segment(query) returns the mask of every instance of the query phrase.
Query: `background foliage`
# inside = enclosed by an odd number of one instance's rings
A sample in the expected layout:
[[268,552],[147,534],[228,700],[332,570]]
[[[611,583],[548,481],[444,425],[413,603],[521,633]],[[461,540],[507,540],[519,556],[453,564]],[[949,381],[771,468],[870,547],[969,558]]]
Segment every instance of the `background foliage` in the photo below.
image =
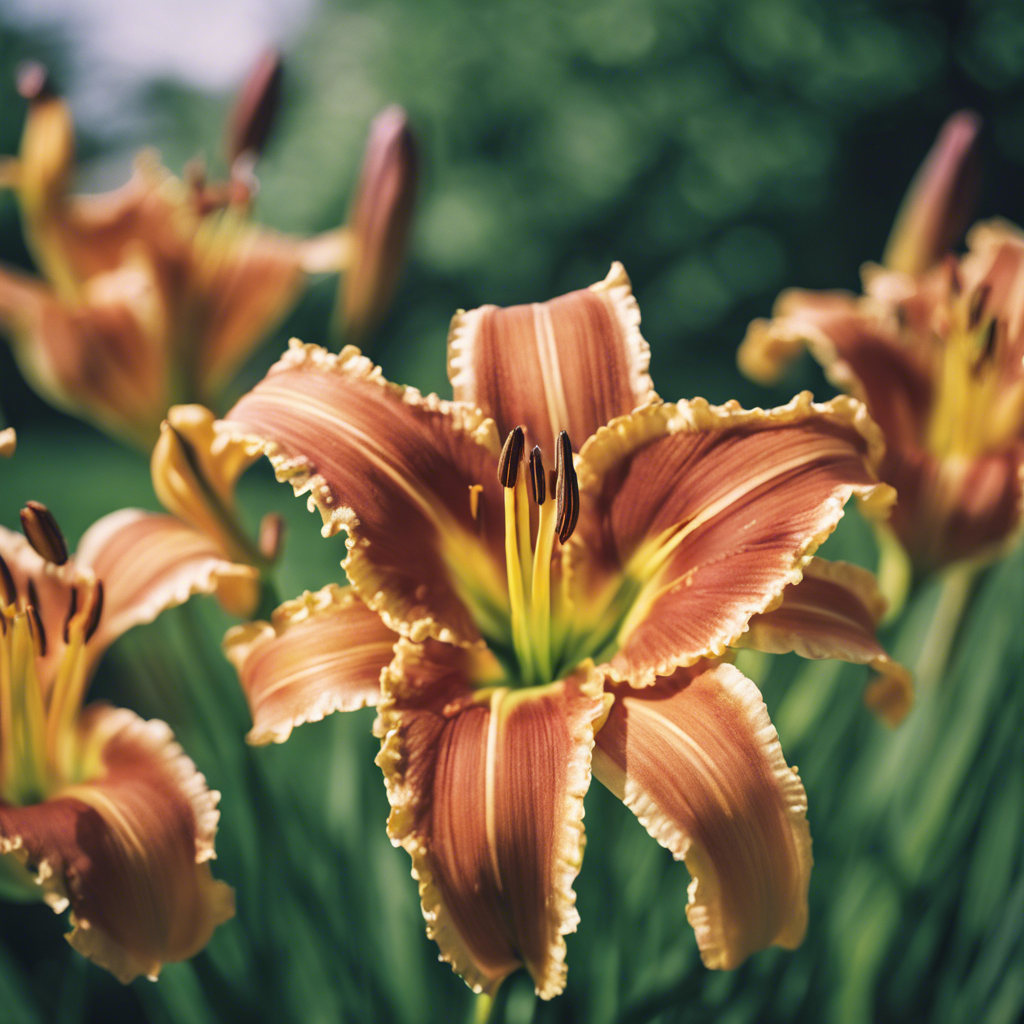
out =
[[[410,266],[372,352],[390,377],[443,393],[446,325],[455,308],[543,299],[601,278],[614,258],[632,274],[661,395],[777,404],[801,386],[832,393],[808,361],[771,394],[740,378],[733,362],[748,319],[766,313],[781,286],[856,288],[859,263],[878,256],[903,190],[946,114],[968,105],[987,123],[986,175],[979,213],[1024,222],[1024,7],[1013,0],[943,3],[795,0],[563,0],[559,3],[434,0],[335,0],[317,7],[286,53],[286,105],[262,167],[257,217],[292,232],[327,228],[343,219],[370,117],[388,101],[405,104],[421,139],[424,171]],[[587,798],[588,855],[577,885],[583,926],[569,941],[569,990],[551,1004],[538,1004],[524,976],[504,986],[496,1021],[945,1021],[1014,1022],[1024,1009],[1022,836],[1024,832],[1024,558],[1020,552],[982,577],[952,647],[949,673],[896,735],[872,722],[860,705],[863,669],[751,658],[742,665],[762,686],[789,761],[798,764],[808,789],[816,855],[810,935],[798,953],[765,952],[731,975],[703,971],[685,915],[687,875],[598,784]],[[65,947],[60,922],[36,906],[0,905],[0,1016],[13,1022],[87,1022],[119,1013],[163,1021],[415,1021],[469,1018],[471,997],[426,941],[406,857],[385,839],[386,806],[366,711],[303,727],[285,747],[251,751],[239,743],[248,721],[235,679],[216,647],[226,623],[214,606],[196,603],[128,636],[108,657],[93,691],[165,719],[223,797],[216,873],[238,888],[240,913],[196,960],[124,989]],[[26,388],[0,345],[0,406],[19,431],[18,458],[0,467],[0,522],[12,527],[26,498],[47,502],[73,539],[98,516],[126,504],[155,508],[146,459],[48,408]],[[137,146],[155,141],[173,169],[203,150],[215,166],[225,99],[170,80],[150,80],[131,116],[84,122],[83,177],[94,186],[116,183]],[[283,597],[340,577],[341,540],[321,540],[316,520],[259,466],[244,480],[243,497],[255,520],[268,507],[286,512],[292,528],[279,582]],[[18,60],[42,56],[73,91],[91,72],[76,58],[76,29],[42,35],[0,10],[0,151],[15,152],[23,109],[11,81]],[[256,381],[290,334],[324,342],[334,282],[318,283],[238,380],[237,391]],[[939,593],[935,582],[919,589],[891,641],[897,655],[913,663]],[[849,516],[825,553],[873,565],[875,550],[867,527]],[[12,199],[0,196],[0,259],[29,267]]]

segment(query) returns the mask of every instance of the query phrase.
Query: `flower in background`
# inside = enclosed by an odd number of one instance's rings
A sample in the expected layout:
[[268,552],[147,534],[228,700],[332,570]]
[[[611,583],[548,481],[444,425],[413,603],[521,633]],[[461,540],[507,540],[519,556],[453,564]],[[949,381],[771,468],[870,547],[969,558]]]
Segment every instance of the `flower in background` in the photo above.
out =
[[0,429],[0,457],[10,457],[14,455],[16,448],[16,431],[12,428]]
[[[10,333],[16,356],[26,376],[48,399],[94,420],[107,430],[149,447],[169,405],[196,400],[211,404],[244,359],[295,303],[310,273],[345,270],[356,251],[367,325],[393,287],[409,217],[412,178],[395,176],[390,160],[376,166],[387,182],[383,201],[396,211],[399,228],[387,221],[351,230],[342,228],[311,239],[296,239],[254,225],[247,216],[257,186],[251,170],[267,135],[280,92],[280,64],[275,55],[265,55],[258,63],[228,120],[226,147],[232,173],[227,184],[210,183],[200,165],[190,167],[183,182],[164,170],[153,153],[141,153],[128,184],[99,196],[73,196],[68,193],[74,167],[72,122],[66,103],[54,93],[42,69],[34,65],[24,70],[19,83],[30,104],[19,157],[6,163],[3,178],[15,191],[21,207],[25,236],[46,283],[9,269],[0,271],[0,321]],[[367,173],[361,188],[374,195],[383,187]],[[394,132],[411,146],[405,121]]]
[[76,557],[69,559],[63,537],[46,507],[31,502],[21,514],[27,540],[0,527],[0,867],[59,912],[71,906],[70,945],[127,983],[138,975],[156,976],[163,962],[189,958],[206,945],[217,925],[233,916],[233,890],[210,875],[219,798],[176,743],[168,726],[101,703],[81,707],[93,671],[105,648],[123,632],[198,593],[217,593],[227,605],[248,604],[243,594],[254,587],[253,570],[227,562],[216,547],[173,518],[129,509],[106,516],[85,532]]
[[886,451],[879,473],[899,495],[888,524],[919,570],[930,570],[963,560],[984,561],[996,557],[1019,537],[1024,509],[1024,234],[1001,221],[977,225],[967,236],[968,253],[958,259],[946,251],[967,218],[978,120],[963,112],[950,119],[910,189],[886,250],[886,266],[866,265],[863,296],[790,290],[779,296],[771,321],[754,321],[739,351],[739,365],[749,376],[767,383],[776,380],[787,363],[806,346],[838,387],[862,399],[885,435]]
[[[349,587],[332,586],[282,605],[271,620],[237,627],[224,640],[253,710],[252,742],[284,741],[294,726],[335,711],[377,704],[382,766],[392,807],[388,834],[412,856],[428,930],[446,959],[476,991],[493,992],[510,972],[525,965],[544,999],[563,990],[565,940],[578,921],[572,884],[583,860],[583,800],[593,772],[693,874],[688,915],[707,966],[730,969],[766,945],[796,946],[803,938],[811,857],[804,786],[786,762],[756,686],[722,658],[748,635],[774,649],[874,663],[889,676],[878,708],[893,715],[909,681],[875,641],[878,596],[861,570],[811,559],[854,494],[879,513],[892,496],[872,473],[882,442],[860,403],[845,397],[817,406],[806,393],[771,411],[658,400],[647,371],[649,355],[627,276],[617,263],[604,282],[543,304],[458,313],[451,327],[449,357],[454,403],[392,384],[354,347],[335,355],[298,342],[217,428],[267,457],[323,517],[325,535],[347,530]],[[575,453],[569,437],[588,439]]]

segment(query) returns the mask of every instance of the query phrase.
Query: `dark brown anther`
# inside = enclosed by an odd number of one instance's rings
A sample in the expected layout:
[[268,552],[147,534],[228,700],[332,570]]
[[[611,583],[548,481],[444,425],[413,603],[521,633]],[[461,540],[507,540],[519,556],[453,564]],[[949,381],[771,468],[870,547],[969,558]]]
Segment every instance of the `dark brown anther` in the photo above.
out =
[[4,605],[15,605],[17,598],[17,592],[12,575],[7,564],[4,559],[0,555],[0,598],[2,598]]
[[84,641],[89,641],[95,633],[98,627],[102,613],[104,600],[104,590],[102,581],[97,579],[92,597],[92,604],[88,619],[84,632]]
[[37,606],[33,602],[27,606],[28,615],[31,630],[38,646],[38,655],[45,658],[47,651],[47,638]]
[[20,96],[30,102],[50,98],[56,95],[47,68],[42,63],[34,61],[28,61],[20,64],[16,71],[16,88]]
[[71,622],[77,611],[77,597],[78,599],[77,588],[71,588],[69,608],[64,624],[63,631],[63,639],[65,644],[70,643],[69,632]]
[[535,446],[531,451],[529,461],[531,492],[534,502],[539,506],[543,505],[546,499],[546,476],[541,452],[539,446]]
[[286,525],[284,518],[279,513],[267,513],[261,520],[258,536],[258,549],[263,558],[272,562],[279,556],[285,533]]
[[524,431],[521,426],[517,426],[509,434],[504,445],[499,459],[498,474],[499,483],[506,488],[514,488],[518,478],[519,469],[523,456],[525,446]]
[[977,287],[971,296],[968,317],[968,328],[973,331],[980,323],[983,316],[986,305],[991,292],[991,286],[987,284],[982,284]]
[[580,500],[577,476],[573,465],[571,443],[566,432],[561,430],[556,443],[556,519],[555,528],[560,543],[564,544],[571,536],[577,524],[580,510]]
[[39,555],[51,563],[62,565],[68,561],[68,552],[66,542],[52,514],[44,504],[34,501],[28,501],[20,513],[23,530],[30,544]]
[[227,120],[225,142],[229,164],[234,164],[239,157],[247,153],[257,156],[261,154],[271,130],[280,102],[283,73],[283,65],[279,51],[269,48],[260,55],[239,92],[232,110]]

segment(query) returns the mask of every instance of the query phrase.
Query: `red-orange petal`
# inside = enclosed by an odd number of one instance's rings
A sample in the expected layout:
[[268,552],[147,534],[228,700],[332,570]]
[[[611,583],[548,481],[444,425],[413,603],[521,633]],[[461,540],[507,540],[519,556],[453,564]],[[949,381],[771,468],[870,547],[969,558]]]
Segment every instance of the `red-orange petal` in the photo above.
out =
[[316,593],[308,593],[275,609],[271,622],[257,621],[232,628],[224,638],[224,652],[235,666],[254,721],[246,741],[256,745],[287,740],[294,726],[318,720],[335,711],[349,711],[379,703],[381,673],[391,662],[398,635],[384,625],[379,615],[365,605],[353,588],[331,585]]
[[933,387],[927,363],[899,340],[897,322],[845,293],[831,292],[818,293],[793,289],[783,292],[774,304],[773,319],[752,321],[738,354],[738,363],[745,374],[764,383],[774,383],[787,363],[794,359],[806,346],[837,388],[863,400],[885,436],[887,447],[917,444],[932,407]]
[[869,665],[879,673],[865,692],[865,702],[890,725],[897,726],[911,708],[913,700],[912,676],[904,667],[891,659],[877,639],[876,629],[886,609],[886,602],[878,590],[874,574],[847,562],[830,562],[815,557],[805,566],[803,578],[783,592],[780,604],[776,608],[751,618],[749,630],[736,641],[736,646],[753,648],[771,653],[795,652],[805,658],[842,660]]
[[846,502],[856,494],[870,515],[885,511],[893,499],[892,489],[878,483],[872,469],[882,452],[880,435],[861,404],[843,395],[820,406],[805,392],[786,406],[771,410],[743,410],[735,402],[716,408],[703,401],[646,407],[600,431],[581,451],[578,467],[581,495],[580,525],[564,550],[571,591],[580,603],[623,573],[642,587],[617,634],[619,648],[607,667],[613,679],[641,687],[701,658],[717,656],[743,632],[752,616],[767,609],[789,584],[796,582],[815,549],[836,527]]
[[419,647],[401,640],[393,667],[385,675],[379,728],[384,738],[378,761],[384,772],[392,807],[388,825],[390,837],[411,854],[429,934],[439,945],[441,954],[475,991],[494,992],[508,973],[525,964],[542,999],[558,994],[565,984],[565,935],[579,923],[572,883],[581,866],[583,847],[583,798],[589,784],[594,722],[606,708],[599,677],[582,672],[568,680],[537,689],[474,691],[469,684],[471,652],[429,641]]
[[154,620],[163,610],[183,603],[196,593],[215,594],[227,610],[238,615],[250,614],[259,599],[259,572],[253,567],[229,562],[220,547],[204,535],[172,517],[133,509],[124,509],[101,518],[83,535],[74,560],[79,569],[90,569],[104,584],[103,610],[96,633],[89,644],[94,657],[131,627]]
[[657,399],[648,371],[650,356],[648,344],[639,332],[640,313],[623,265],[614,262],[606,279],[592,286],[546,302],[503,308],[490,305],[455,315],[449,333],[449,374],[456,399],[477,405],[497,421],[499,435],[503,437],[518,424],[526,427],[530,438],[526,447],[539,444],[550,463],[554,457],[556,436],[565,429],[577,447],[609,420]]
[[207,861],[212,857],[219,794],[212,792],[162,721],[143,721],[130,711],[96,705],[87,710],[80,725],[81,743],[91,752],[97,774],[88,781],[60,790],[44,803],[23,807],[0,805],[0,853],[14,853],[36,876],[46,900],[59,913],[70,903],[73,929],[67,939],[76,949],[127,983],[139,975],[156,976],[164,962],[188,959],[205,946],[216,927],[235,913],[232,889],[212,878]]
[[641,692],[614,686],[615,701],[608,719],[596,735],[593,774],[628,805],[651,835],[686,864],[692,876],[688,914],[705,966],[731,970],[753,953],[774,944],[793,949],[802,941],[807,924],[807,892],[812,861],[805,790],[795,770],[787,765],[758,689],[733,666],[720,665],[699,673],[685,670]]
[[[296,494],[310,493],[310,507],[320,510],[326,537],[345,529],[349,535],[345,568],[351,582],[392,629],[418,640],[430,635],[456,643],[474,642],[480,635],[464,601],[467,585],[489,586],[492,600],[504,602],[503,497],[495,475],[499,448],[493,424],[473,409],[386,382],[377,367],[350,346],[337,355],[295,342],[262,382],[240,400],[219,428],[269,456],[279,480],[291,482]],[[469,488],[480,485],[477,519],[473,519]]]

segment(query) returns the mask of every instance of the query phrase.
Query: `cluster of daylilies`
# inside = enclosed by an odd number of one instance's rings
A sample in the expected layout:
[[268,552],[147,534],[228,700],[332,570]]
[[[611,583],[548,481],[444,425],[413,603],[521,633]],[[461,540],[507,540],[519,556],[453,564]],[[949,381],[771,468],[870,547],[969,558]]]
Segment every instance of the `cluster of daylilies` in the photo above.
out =
[[[806,391],[774,410],[663,399],[655,392],[637,302],[618,262],[602,282],[543,303],[457,312],[447,336],[452,401],[392,383],[352,344],[336,352],[295,340],[267,376],[220,418],[206,407],[314,272],[343,272],[337,324],[346,338],[366,337],[391,296],[410,219],[414,158],[403,115],[390,109],[374,125],[350,224],[315,240],[279,237],[249,222],[255,167],[281,81],[277,64],[259,64],[228,124],[229,181],[215,185],[195,166],[180,181],[145,154],[125,187],[101,197],[70,196],[73,136],[66,106],[36,68],[21,80],[30,106],[20,157],[6,167],[43,280],[0,270],[0,315],[27,379],[62,405],[152,449],[153,486],[169,515],[122,509],[94,524],[71,557],[50,511],[29,501],[21,535],[0,529],[0,863],[59,911],[71,906],[72,945],[125,981],[196,953],[234,909],[231,889],[210,875],[218,801],[164,724],[83,699],[97,659],[121,633],[198,593],[212,593],[241,620],[253,615],[282,545],[279,521],[268,515],[255,539],[241,527],[233,498],[237,478],[262,455],[322,519],[324,536],[347,533],[346,581],[283,603],[267,621],[243,621],[223,641],[252,711],[251,744],[286,741],[295,727],[337,711],[375,706],[392,841],[409,851],[430,938],[472,989],[492,996],[509,973],[525,966],[544,999],[564,989],[566,936],[578,923],[573,885],[584,855],[584,797],[594,774],[692,874],[687,914],[707,967],[731,969],[760,948],[799,945],[806,927],[811,848],[803,783],[786,761],[757,686],[732,663],[737,647],[870,665],[866,704],[894,727],[912,706],[912,679],[875,638],[887,604],[868,569],[816,556],[852,498],[920,571],[997,556],[1020,533],[1024,456],[1024,236],[1006,223],[975,226],[964,257],[953,255],[978,126],[968,114],[951,119],[911,189],[882,266],[865,268],[865,296],[785,292],[771,321],[755,321],[739,352],[743,370],[767,381],[805,344],[846,394],[818,404]],[[14,433],[0,431],[0,454],[14,454]]]

